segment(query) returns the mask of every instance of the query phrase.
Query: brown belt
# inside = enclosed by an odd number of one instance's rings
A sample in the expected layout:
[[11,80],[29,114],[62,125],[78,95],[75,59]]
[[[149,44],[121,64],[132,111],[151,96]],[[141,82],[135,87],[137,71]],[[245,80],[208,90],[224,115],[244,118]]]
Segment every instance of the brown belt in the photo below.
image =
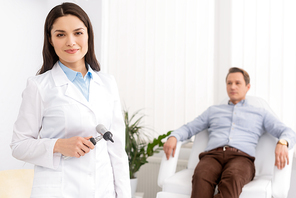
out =
[[215,149],[211,150],[212,151],[225,151],[227,150],[232,151],[245,153],[233,147],[227,146],[223,146],[225,147],[219,147]]

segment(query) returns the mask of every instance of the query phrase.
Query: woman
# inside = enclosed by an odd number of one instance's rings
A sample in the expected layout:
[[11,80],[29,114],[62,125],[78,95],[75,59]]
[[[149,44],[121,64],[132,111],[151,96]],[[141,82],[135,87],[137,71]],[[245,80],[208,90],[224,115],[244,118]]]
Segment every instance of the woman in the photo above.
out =
[[[64,3],[53,8],[49,13],[46,19],[44,31],[43,65],[37,76],[28,79],[27,86],[23,93],[23,98],[18,117],[14,127],[14,131],[11,145],[13,157],[36,165],[31,197],[55,197],[72,198],[77,197],[98,198],[104,197],[109,198],[116,197],[131,198],[127,158],[124,147],[125,132],[117,86],[113,77],[102,73],[94,53],[94,43],[92,26],[86,13],[78,5],[71,3]],[[98,134],[95,128],[98,124],[102,124],[113,133],[113,142],[101,140],[94,146],[89,140],[92,136],[96,138]],[[62,156],[71,156],[68,160]]]

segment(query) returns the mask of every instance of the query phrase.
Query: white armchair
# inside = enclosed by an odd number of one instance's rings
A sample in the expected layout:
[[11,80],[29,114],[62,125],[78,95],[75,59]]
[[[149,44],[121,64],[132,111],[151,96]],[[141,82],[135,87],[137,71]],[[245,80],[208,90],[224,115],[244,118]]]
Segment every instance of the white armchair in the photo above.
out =
[[[256,158],[255,163],[256,171],[256,175],[253,181],[244,186],[242,193],[239,198],[287,198],[290,184],[294,148],[289,151],[289,156],[290,164],[280,171],[274,166],[275,160],[275,155],[274,153],[277,139],[265,132],[260,139],[256,149]],[[191,181],[194,170],[199,160],[199,153],[203,152],[207,146],[208,138],[207,130],[204,130],[195,136],[195,138],[189,159],[187,168],[176,173],[176,167],[181,146],[185,142],[179,142],[178,141],[174,159],[172,155],[168,161],[165,156],[163,156],[159,171],[158,184],[163,190],[157,194],[157,198],[189,198],[191,193],[192,188]],[[249,103],[255,106],[267,109],[272,111],[266,102],[262,99],[257,97],[247,96]]]

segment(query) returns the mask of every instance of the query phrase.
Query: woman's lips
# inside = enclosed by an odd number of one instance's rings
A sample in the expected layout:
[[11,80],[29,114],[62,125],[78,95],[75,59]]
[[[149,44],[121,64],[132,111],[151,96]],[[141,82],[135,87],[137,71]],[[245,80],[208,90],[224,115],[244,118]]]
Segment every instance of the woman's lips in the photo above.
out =
[[69,50],[66,50],[64,51],[70,54],[73,54],[77,52],[79,50],[77,49],[67,49]]

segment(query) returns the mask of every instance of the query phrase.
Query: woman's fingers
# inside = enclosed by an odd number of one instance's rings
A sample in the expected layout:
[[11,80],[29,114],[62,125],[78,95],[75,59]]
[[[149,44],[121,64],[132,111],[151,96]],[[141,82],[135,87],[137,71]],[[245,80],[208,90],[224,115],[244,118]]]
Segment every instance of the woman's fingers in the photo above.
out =
[[65,139],[59,139],[57,140],[54,148],[54,152],[58,152],[66,156],[74,157],[78,158],[85,155],[85,154],[90,152],[91,149],[94,149],[94,145],[88,140],[93,136],[83,138],[83,137],[76,136],[71,138]]

